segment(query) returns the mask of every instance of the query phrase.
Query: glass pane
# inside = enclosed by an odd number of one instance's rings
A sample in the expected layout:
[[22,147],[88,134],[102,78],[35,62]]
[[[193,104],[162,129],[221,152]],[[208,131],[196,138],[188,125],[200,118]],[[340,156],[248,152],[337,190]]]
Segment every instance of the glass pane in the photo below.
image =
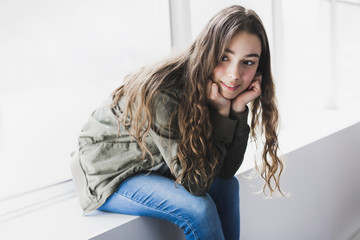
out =
[[282,66],[283,76],[281,90],[278,94],[281,111],[282,122],[294,124],[297,120],[309,115],[314,114],[327,107],[332,82],[330,64],[331,51],[330,28],[330,6],[328,1],[316,1],[310,0],[302,1],[290,0],[288,1],[282,1],[283,43],[283,55]]
[[145,1],[140,0],[124,1],[108,0],[104,1],[66,0],[61,1],[49,0],[32,1],[20,0],[0,1],[0,159],[2,172],[0,176],[1,191],[0,198],[9,195],[70,178],[69,155],[77,145],[77,137],[83,125],[91,113],[120,83],[125,74],[145,64],[159,59],[170,53],[170,38],[168,1],[157,0]]
[[[336,27],[337,31],[337,51],[338,55],[336,61],[338,67],[337,70],[338,82],[337,86],[338,92],[338,98],[339,108],[354,110],[354,105],[355,106],[360,106],[360,69],[359,65],[360,53],[360,27],[358,23],[360,22],[360,5],[358,5],[339,3],[337,12],[338,16],[338,23]],[[359,117],[359,110],[355,110]],[[357,107],[355,109],[360,109]]]
[[[194,1],[190,1],[191,17],[191,27],[193,39],[195,39],[200,32],[204,27],[209,20],[219,11],[224,8],[233,5],[240,5],[246,8],[254,10],[260,17],[264,23],[269,39],[271,38],[272,25],[271,18],[271,1],[265,0],[225,0],[219,1],[199,0]],[[205,11],[204,6],[206,6]]]

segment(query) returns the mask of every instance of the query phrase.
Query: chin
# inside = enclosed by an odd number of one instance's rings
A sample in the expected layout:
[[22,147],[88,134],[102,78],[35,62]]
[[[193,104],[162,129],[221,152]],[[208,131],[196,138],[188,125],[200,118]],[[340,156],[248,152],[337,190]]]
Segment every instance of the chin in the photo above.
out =
[[240,90],[233,92],[232,92],[225,90],[221,88],[220,91],[221,95],[225,98],[229,100],[231,100],[237,97],[242,91],[238,91]]
[[230,100],[234,99],[237,95],[237,94],[222,93],[222,96],[227,99]]

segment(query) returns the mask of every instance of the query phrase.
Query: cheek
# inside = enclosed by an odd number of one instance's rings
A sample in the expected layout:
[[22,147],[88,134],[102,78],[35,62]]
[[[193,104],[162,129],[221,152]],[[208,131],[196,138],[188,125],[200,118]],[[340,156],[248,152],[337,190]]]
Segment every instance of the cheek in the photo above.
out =
[[220,81],[225,72],[225,68],[223,66],[219,65],[220,66],[216,66],[213,72],[213,80],[216,82]]
[[256,70],[247,70],[249,71],[245,71],[242,76],[243,82],[244,80],[244,85],[249,86],[253,79],[254,79],[256,72]]

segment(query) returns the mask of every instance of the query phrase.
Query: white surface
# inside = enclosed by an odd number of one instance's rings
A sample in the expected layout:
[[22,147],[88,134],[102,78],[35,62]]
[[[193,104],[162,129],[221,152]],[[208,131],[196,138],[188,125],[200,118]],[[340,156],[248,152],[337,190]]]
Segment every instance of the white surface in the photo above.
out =
[[91,215],[84,217],[80,208],[76,197],[72,196],[67,199],[59,199],[59,202],[53,202],[48,205],[34,211],[4,222],[0,222],[0,239],[5,240],[34,239],[57,239],[61,240],[68,239],[88,239],[128,222],[138,217],[132,216],[118,214],[106,213],[95,211]]
[[244,178],[240,177],[241,240],[262,240],[266,239],[289,240],[349,240],[360,227],[360,191],[359,187],[360,177],[359,171],[360,167],[360,122],[354,125],[286,154],[286,167],[281,179],[282,190],[289,196],[285,198],[276,197],[266,200],[262,194],[254,194],[264,185],[260,177],[249,182]]

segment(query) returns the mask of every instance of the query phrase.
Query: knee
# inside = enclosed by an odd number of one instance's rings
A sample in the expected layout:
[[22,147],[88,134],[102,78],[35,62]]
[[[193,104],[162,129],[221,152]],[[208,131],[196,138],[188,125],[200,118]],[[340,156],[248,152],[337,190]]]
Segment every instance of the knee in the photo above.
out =
[[222,189],[224,190],[228,189],[233,193],[238,193],[239,191],[239,182],[237,178],[238,177],[232,176],[234,177],[228,178],[217,177],[214,182],[214,187],[218,189]]
[[239,182],[237,178],[237,177],[234,176],[230,178],[220,178],[224,183],[225,184],[235,189],[235,188],[239,188]]
[[186,194],[180,194],[175,198],[172,199],[175,200],[174,206],[176,207],[171,213],[172,216],[175,216],[175,223],[184,231],[185,235],[190,239],[224,239],[220,219],[217,208],[214,201],[208,194],[201,196],[196,196],[189,194],[191,193],[186,192]]
[[187,213],[193,220],[200,221],[205,221],[213,218],[218,215],[217,214],[217,209],[215,204],[209,195],[204,195],[206,196],[195,197],[195,198],[191,203],[191,205],[187,207]]
[[239,192],[239,186],[240,188],[239,183],[239,182],[237,178],[238,177],[233,176],[235,177],[233,177],[229,179],[228,179],[230,187],[234,192]]
[[235,201],[239,201],[239,182],[236,176],[233,177],[228,179],[225,179],[226,183],[225,183],[229,191],[227,191],[225,198],[226,197],[228,197],[234,200]]
[[185,219],[188,221],[182,223],[186,225],[184,229],[185,235],[190,235],[192,234],[196,237],[193,239],[224,239],[221,223],[215,203],[213,201],[209,195],[198,197],[193,201],[191,205],[187,207],[186,211],[186,215]]
[[240,185],[238,179],[235,177],[230,178],[226,178],[216,177],[211,187],[209,192],[211,196],[215,198],[218,202],[230,204],[228,203],[234,203],[239,202],[239,189]]

